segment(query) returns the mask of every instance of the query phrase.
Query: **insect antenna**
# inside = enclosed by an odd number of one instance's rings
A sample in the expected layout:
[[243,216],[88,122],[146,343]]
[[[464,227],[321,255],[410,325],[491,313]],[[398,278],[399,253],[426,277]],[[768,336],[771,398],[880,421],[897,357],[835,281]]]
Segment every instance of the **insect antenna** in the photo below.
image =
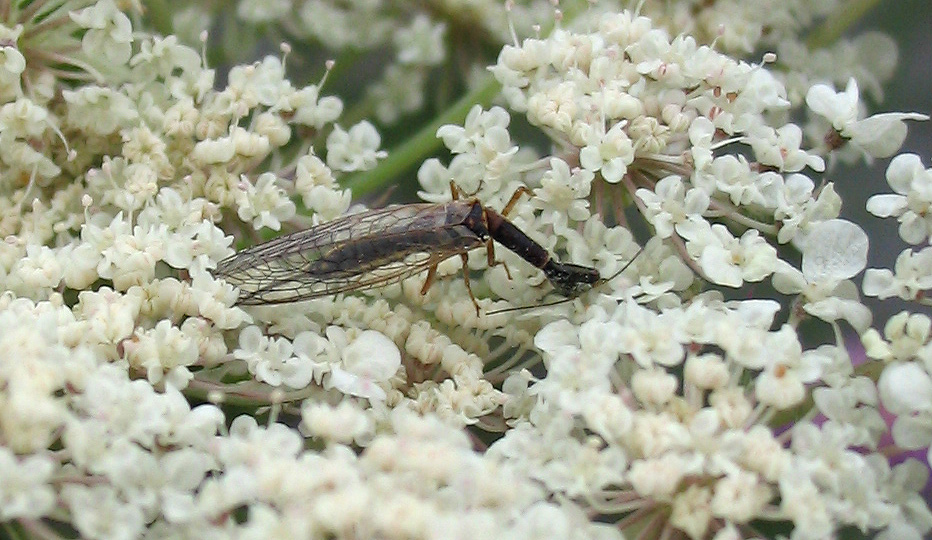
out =
[[503,313],[512,312],[541,307],[548,307],[562,304],[573,300],[585,293],[603,286],[617,277],[630,267],[633,263],[641,254],[646,249],[642,246],[630,260],[619,270],[607,278],[601,278],[590,288],[562,299],[535,305],[520,306],[500,309],[486,312],[486,315],[493,315]]

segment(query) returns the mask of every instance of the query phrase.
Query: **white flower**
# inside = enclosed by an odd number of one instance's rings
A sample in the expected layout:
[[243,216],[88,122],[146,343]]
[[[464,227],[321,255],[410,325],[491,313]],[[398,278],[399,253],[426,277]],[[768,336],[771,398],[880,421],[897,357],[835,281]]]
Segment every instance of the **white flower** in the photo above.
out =
[[294,111],[293,122],[297,124],[310,126],[318,129],[338,119],[343,109],[343,103],[339,98],[332,96],[319,97],[319,87],[311,85],[287,95],[287,106],[283,106],[283,109]]
[[796,335],[791,327],[784,325],[779,331],[768,333],[765,345],[769,357],[769,362],[755,380],[755,393],[761,403],[781,409],[789,408],[801,402],[806,396],[805,384],[815,382],[821,374],[823,364],[827,364],[827,359],[817,351],[803,351]]
[[140,500],[127,501],[114,486],[99,484],[88,486],[72,483],[62,487],[61,495],[73,519],[73,524],[81,535],[87,538],[135,538],[141,536],[144,532],[146,520]]
[[160,77],[171,80],[173,71],[180,70],[193,79],[203,74],[198,51],[181,43],[177,35],[162,36],[148,36],[140,42],[140,51],[129,61],[135,72],[144,80],[154,80]]
[[196,143],[192,152],[192,158],[205,165],[226,163],[232,160],[236,151],[236,146],[231,136],[218,137],[220,138],[202,140]]
[[828,507],[830,499],[821,492],[811,478],[804,459],[798,459],[797,463],[793,463],[781,478],[779,484],[781,496],[780,510],[786,514],[794,523],[798,527],[802,527],[806,534],[805,538],[823,538],[831,536],[834,528],[833,520]]
[[0,484],[0,520],[9,521],[19,518],[36,519],[46,516],[53,508],[56,496],[50,481],[55,466],[50,456],[37,454],[33,455],[18,456],[5,446],[0,446],[0,476],[3,480]]
[[644,216],[654,227],[656,235],[662,238],[669,238],[677,225],[690,219],[700,219],[709,206],[710,198],[705,191],[695,188],[691,188],[687,191],[680,176],[672,175],[664,178],[657,182],[653,191],[646,189],[638,189],[636,194],[645,204]]
[[549,168],[541,179],[541,187],[533,190],[535,197],[533,202],[545,212],[540,218],[544,223],[553,222],[564,216],[577,221],[585,221],[590,217],[588,197],[594,175],[589,171],[577,168],[571,171],[569,165],[561,159],[551,158]]
[[932,237],[932,169],[925,169],[919,156],[912,154],[902,154],[895,157],[888,166],[886,173],[887,182],[896,194],[873,195],[867,202],[867,210],[878,217],[897,217],[900,224],[899,233],[902,239],[911,244],[920,244]]
[[18,288],[22,290],[24,295],[30,295],[30,292],[56,287],[62,278],[64,269],[56,255],[50,248],[29,243],[26,247],[26,256],[15,265],[12,271],[18,277],[21,284]]
[[673,453],[668,453],[656,458],[638,460],[632,463],[628,475],[628,479],[636,491],[644,497],[666,499],[672,496],[683,478],[692,474],[698,473],[700,469],[701,458],[696,455],[693,459]]
[[397,58],[401,64],[415,64],[429,66],[441,64],[445,57],[446,47],[444,39],[446,31],[446,25],[442,23],[433,23],[424,13],[418,13],[407,27],[396,30],[393,37],[397,51]]
[[249,65],[237,65],[230,69],[228,86],[222,95],[230,100],[228,104],[228,112],[239,117],[244,116],[252,109],[260,105],[271,106],[277,104],[283,95],[287,95],[293,91],[290,82],[284,78],[284,67],[280,58],[270,55],[265,57],[262,61]]
[[238,192],[237,200],[238,208],[238,216],[245,221],[252,220],[253,227],[257,230],[263,227],[268,227],[274,230],[279,230],[281,226],[281,221],[288,220],[294,216],[296,209],[294,204],[283,189],[277,185],[277,178],[272,172],[261,173],[255,184],[251,183],[245,175],[242,178],[243,191]]
[[711,196],[717,192],[722,192],[728,195],[731,202],[736,205],[750,205],[754,204],[767,205],[768,199],[764,193],[766,185],[760,181],[764,176],[751,170],[750,165],[744,157],[728,154],[713,159],[707,168],[695,172],[692,179],[696,187],[700,188]]
[[872,318],[868,309],[860,303],[853,285],[848,280],[862,271],[866,265],[868,249],[868,237],[860,227],[846,220],[832,219],[815,224],[805,235],[796,239],[802,250],[802,272],[785,263],[780,265],[773,277],[774,288],[785,294],[803,294],[807,300],[803,308],[809,313],[829,322],[842,317],[847,320],[860,331],[866,330]]
[[245,361],[249,371],[255,375],[258,380],[274,386],[286,385],[293,388],[299,388],[307,385],[312,379],[312,369],[310,363],[305,357],[292,355],[293,348],[291,342],[283,338],[272,338],[262,335],[261,330],[256,326],[248,326],[240,332],[239,341],[239,348],[233,351],[234,357]]
[[748,136],[748,141],[760,163],[774,167],[783,172],[796,172],[808,167],[815,171],[821,172],[825,170],[824,160],[820,156],[809,153],[801,149],[802,137],[802,130],[796,124],[787,124],[779,128],[775,129],[768,126],[754,126]]
[[712,517],[711,510],[711,489],[693,484],[682,491],[674,495],[670,518],[670,523],[687,534],[691,538],[695,539],[704,538]]
[[90,243],[77,241],[60,248],[56,254],[62,264],[63,274],[62,278],[65,285],[71,289],[80,290],[85,289],[100,277],[96,270],[100,261],[101,254]]
[[128,61],[132,52],[131,45],[133,40],[132,31],[132,25],[128,17],[119,10],[112,0],[101,0],[91,6],[79,11],[74,11],[69,13],[72,20],[81,27],[88,29],[84,34],[82,41],[82,49],[89,59],[97,59],[101,65],[114,64],[122,64]]
[[351,342],[347,343],[347,333],[340,328],[331,326],[327,330],[327,336],[341,351],[342,362],[339,367],[334,367],[324,385],[335,388],[346,394],[362,397],[372,400],[383,401],[387,395],[382,385],[395,375],[401,365],[400,352],[395,344],[382,333],[372,330],[366,330],[358,334]]
[[473,192],[472,184],[484,181],[483,188],[493,192],[499,187],[502,176],[508,172],[511,161],[518,151],[518,146],[513,144],[507,127],[510,121],[508,113],[500,107],[494,107],[486,112],[477,104],[469,112],[462,127],[454,125],[444,125],[437,129],[437,135],[455,155],[449,167],[453,178],[456,178],[458,184],[469,192]]
[[865,346],[865,352],[872,358],[888,361],[908,361],[914,358],[929,354],[927,347],[931,349],[930,338],[932,334],[932,320],[925,314],[914,314],[904,311],[895,315],[888,320],[884,328],[884,335],[888,341],[884,341],[876,330],[870,329],[862,335],[862,341]]
[[709,353],[697,356],[692,355],[687,358],[684,368],[684,379],[686,382],[704,390],[710,390],[723,387],[729,381],[729,373],[728,368],[720,356]]
[[309,366],[312,379],[316,384],[321,384],[324,374],[330,371],[332,365],[339,361],[339,353],[328,339],[314,332],[304,331],[296,335],[292,343],[294,355]]
[[71,128],[83,130],[96,135],[110,135],[138,120],[139,113],[131,99],[124,94],[109,88],[97,86],[83,86],[74,91],[68,90],[63,90],[62,97],[68,105],[67,110],[67,120]]
[[632,375],[630,386],[635,397],[641,403],[648,406],[661,406],[673,398],[678,388],[678,382],[676,377],[660,369],[639,369]]
[[685,352],[682,344],[678,341],[676,332],[679,320],[678,315],[672,311],[659,315],[633,302],[625,302],[623,310],[619,310],[619,314],[624,312],[624,324],[619,326],[611,340],[606,340],[602,346],[616,348],[623,353],[630,354],[640,367],[649,367],[654,364],[669,367],[679,365],[684,360]]
[[738,471],[718,480],[712,488],[713,494],[711,502],[711,509],[713,514],[735,523],[745,523],[759,516],[764,507],[772,498],[769,486],[760,480],[757,474],[745,471]]
[[7,103],[0,107],[0,131],[5,135],[12,135],[22,139],[37,138],[49,127],[49,113],[47,109],[36,104],[32,100],[25,98],[20,98],[13,102]]
[[569,132],[573,122],[578,112],[578,106],[575,100],[576,85],[569,82],[563,82],[536,94],[531,95],[528,100],[528,109],[527,114],[529,121],[533,124],[553,128],[561,132]]
[[599,134],[593,131],[585,146],[581,148],[579,156],[580,164],[583,168],[594,173],[599,171],[606,182],[613,183],[619,183],[627,171],[627,167],[634,161],[635,151],[632,141],[624,130],[625,121],[615,123],[605,134]]
[[137,330],[132,339],[126,340],[124,344],[125,355],[131,366],[145,370],[149,381],[154,384],[160,383],[164,378],[177,389],[185,388],[193,375],[187,368],[198,360],[198,350],[195,343],[177,327],[167,320],[162,320],[157,323],[155,328],[149,331]]
[[135,328],[135,322],[139,314],[141,302],[138,297],[129,295],[119,294],[108,288],[104,287],[96,291],[81,291],[78,295],[78,303],[74,309],[77,321],[75,325],[83,329],[80,335],[82,342],[90,344],[105,344],[114,345],[123,339],[129,337]]
[[483,139],[497,139],[507,135],[507,128],[511,119],[506,110],[500,107],[493,107],[485,112],[480,105],[474,105],[470,110],[461,126],[451,124],[441,126],[437,132],[437,137],[443,140],[445,146],[453,153],[465,153],[476,147],[482,145]]
[[739,287],[745,282],[761,281],[778,267],[777,251],[754,229],[747,230],[739,239],[734,238],[725,226],[721,224],[710,225],[706,220],[693,219],[683,223],[677,227],[677,231],[687,240],[687,249],[692,256],[696,257],[706,277],[716,283],[732,287]]
[[348,172],[368,170],[374,168],[378,160],[386,157],[388,152],[378,149],[381,142],[380,136],[374,126],[365,120],[353,125],[347,132],[337,125],[326,140],[327,154],[327,164],[333,169]]
[[852,77],[849,81],[845,91],[840,93],[835,93],[832,87],[822,84],[813,85],[806,94],[806,103],[813,112],[826,118],[840,135],[862,149],[872,157],[889,157],[900,148],[907,134],[907,127],[904,120],[927,120],[928,116],[915,113],[891,113],[879,114],[859,120],[859,94],[856,80]]
[[[905,416],[915,413],[920,413],[927,416],[932,414],[932,378],[926,370],[915,362],[898,363],[892,364],[885,368],[878,383],[879,393],[885,407],[891,412],[900,416]],[[932,416],[928,416],[927,420],[932,420]],[[932,435],[932,431],[925,434]]]
[[[266,136],[256,132],[248,131],[238,126],[231,129],[230,138],[235,150],[236,155],[247,158],[258,159],[264,158],[268,154],[271,147],[270,141]],[[263,173],[267,175],[272,173]]]
[[896,296],[904,300],[916,300],[932,288],[932,247],[926,247],[917,252],[910,249],[903,250],[896,260],[893,273],[888,269],[867,269],[864,275],[862,286],[865,295],[878,297],[884,299]]
[[313,402],[308,400],[301,410],[301,429],[310,436],[320,438],[331,442],[347,444],[355,443],[365,443],[374,436],[374,419],[349,400],[342,401],[336,406]]

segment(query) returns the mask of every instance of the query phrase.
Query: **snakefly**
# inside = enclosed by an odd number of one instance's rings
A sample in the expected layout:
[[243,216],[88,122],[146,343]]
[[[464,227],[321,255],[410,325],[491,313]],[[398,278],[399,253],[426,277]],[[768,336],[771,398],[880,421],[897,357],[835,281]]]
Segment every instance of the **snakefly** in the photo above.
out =
[[484,206],[475,198],[461,198],[457,187],[451,182],[454,200],[444,203],[422,203],[395,205],[346,216],[245,249],[219,262],[213,274],[240,289],[239,304],[250,305],[286,303],[371,288],[406,278],[427,269],[428,273],[420,293],[425,294],[433,281],[439,263],[458,254],[463,260],[465,285],[479,314],[479,306],[471,291],[466,263],[469,250],[486,246],[489,266],[499,264],[494,257],[493,239],[541,270],[558,293],[567,297],[576,297],[602,280],[595,268],[555,261],[551,254],[505,218],[522,194],[529,193],[527,188],[518,189],[500,214]]

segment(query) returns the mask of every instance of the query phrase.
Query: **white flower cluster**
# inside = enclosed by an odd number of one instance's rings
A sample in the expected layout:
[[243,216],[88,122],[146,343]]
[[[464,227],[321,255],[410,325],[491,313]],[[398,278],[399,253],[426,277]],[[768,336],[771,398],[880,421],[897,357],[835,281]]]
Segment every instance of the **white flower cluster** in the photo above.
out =
[[[872,59],[890,59],[889,39],[871,35],[812,54],[800,52],[800,30],[834,9],[836,2],[651,2],[638,16],[609,1],[556,8],[550,0],[448,2],[430,6],[374,1],[241,1],[226,15],[198,3],[162,16],[178,33],[161,37],[149,27],[156,21],[132,2],[82,0],[11,7],[0,14],[0,497],[0,526],[24,536],[255,538],[620,538],[634,531],[720,540],[756,537],[764,521],[795,539],[834,537],[845,527],[886,538],[918,539],[932,531],[932,513],[922,495],[932,459],[932,318],[904,311],[877,331],[853,281],[867,264],[868,234],[840,216],[841,196],[819,174],[835,161],[890,157],[898,151],[914,113],[863,114],[859,86],[877,95],[888,68],[867,69]],[[289,305],[238,307],[238,291],[210,274],[220,260],[277,230],[294,230],[338,218],[349,211],[354,174],[376,170],[387,156],[377,122],[338,125],[344,101],[322,93],[323,81],[340,73],[330,62],[321,83],[296,87],[286,75],[286,63],[316,65],[291,47],[218,76],[192,43],[217,15],[224,17],[220,39],[233,58],[271,30],[352,54],[392,47],[367,94],[348,116],[389,123],[449,99],[447,92],[472,79],[513,32],[538,37],[504,47],[491,71],[509,108],[473,106],[460,125],[446,124],[435,133],[452,155],[448,164],[429,158],[417,172],[423,200],[447,202],[454,179],[460,194],[500,212],[517,192],[506,218],[556,258],[595,268],[602,277],[595,290],[559,305],[495,314],[495,309],[539,305],[551,287],[540,269],[500,247],[491,268],[485,249],[441,262],[425,295],[423,275],[371,291]],[[917,155],[900,155],[886,170],[892,193],[873,196],[867,209],[898,221],[906,249],[894,269],[868,269],[860,289],[867,295],[927,304],[932,281],[932,172]],[[510,114],[524,114],[552,143],[547,155],[532,149]],[[874,372],[854,365],[846,329],[859,333]],[[780,55],[752,65],[730,55],[774,46]],[[900,447],[926,456],[892,464],[887,434]],[[806,104],[810,118],[806,127],[786,121]],[[442,72],[458,72],[451,85],[436,80]],[[826,50],[842,56],[829,67]],[[895,416],[887,427],[880,405]]]
[[[884,425],[876,406],[876,394],[863,388],[865,381],[842,376],[850,361],[843,345],[828,345],[804,351],[794,330],[788,324],[771,331],[779,305],[768,301],[723,302],[711,296],[698,298],[688,307],[655,312],[629,301],[618,305],[614,312],[593,307],[588,320],[578,327],[565,321],[552,322],[538,333],[535,342],[545,355],[548,375],[539,381],[518,372],[506,387],[518,395],[537,397],[527,420],[490,448],[492,454],[524,463],[527,473],[555,492],[586,499],[603,513],[633,512],[647,520],[659,504],[670,511],[669,523],[692,538],[705,538],[715,531],[740,531],[753,520],[787,519],[795,523],[793,538],[826,538],[844,524],[870,529],[926,531],[932,515],[926,508],[920,518],[911,510],[922,506],[921,482],[905,480],[923,469],[915,460],[895,467],[856,451],[855,446],[876,446]],[[781,437],[769,427],[776,411],[798,406],[807,396],[807,386],[819,382],[832,385],[815,398],[828,418],[821,426],[800,421]],[[754,381],[743,388],[734,383],[743,378]],[[848,486],[872,486],[865,491]]]
[[[884,407],[897,416],[891,431],[894,442],[902,448],[926,453],[926,461],[932,464],[932,320],[927,313],[913,313],[903,311],[891,318],[884,327],[883,334],[874,329],[867,330],[862,336],[867,355],[885,364],[878,382],[878,390]],[[891,161],[886,172],[887,181],[894,193],[875,195],[868,200],[867,209],[878,217],[896,218],[900,224],[899,235],[909,246],[898,255],[893,269],[871,268],[864,273],[863,289],[865,294],[883,299],[897,297],[928,308],[932,303],[932,246],[932,169],[924,168],[920,157],[914,154],[900,154]]]

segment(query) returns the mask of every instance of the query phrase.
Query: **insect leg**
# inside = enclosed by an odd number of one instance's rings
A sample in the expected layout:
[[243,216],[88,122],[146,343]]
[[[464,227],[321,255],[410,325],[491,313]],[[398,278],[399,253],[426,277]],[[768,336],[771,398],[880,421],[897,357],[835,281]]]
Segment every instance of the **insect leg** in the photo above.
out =
[[458,200],[462,194],[464,196],[464,192],[457,186],[453,180],[450,181],[451,199],[454,200]]
[[501,215],[506,216],[508,215],[523,194],[532,195],[531,190],[525,186],[519,186],[514,193],[507,204],[504,207],[501,212]]
[[501,265],[503,266],[507,276],[510,281],[512,278],[507,264],[501,260],[496,260],[494,249],[494,243],[491,237],[486,241],[487,257],[487,263],[489,268],[496,266]]
[[468,257],[467,253],[463,252],[460,256],[461,256],[463,267],[463,277],[466,288],[469,295],[476,310],[477,318],[480,314],[480,308],[476,299],[471,290],[469,278]]
[[433,263],[428,269],[428,273],[420,292],[421,295],[426,295],[426,294],[433,282],[436,275],[437,267],[437,263]]

